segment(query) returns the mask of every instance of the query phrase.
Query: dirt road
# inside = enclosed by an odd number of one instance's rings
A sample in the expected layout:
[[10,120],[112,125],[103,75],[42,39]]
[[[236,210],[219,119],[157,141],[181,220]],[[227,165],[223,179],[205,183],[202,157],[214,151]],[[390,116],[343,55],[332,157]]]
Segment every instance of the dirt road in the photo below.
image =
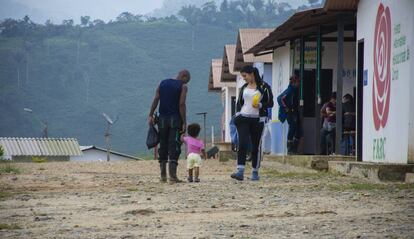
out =
[[[234,182],[229,176],[234,167],[234,161],[225,163],[209,160],[203,166],[201,173],[201,183],[185,183],[173,185],[159,183],[158,175],[158,164],[153,161],[123,162],[117,163],[30,163],[12,164],[21,170],[21,174],[0,174],[0,238],[414,238],[414,186],[405,184],[372,184],[364,180],[317,172],[291,167],[274,162],[264,162],[261,182]],[[185,163],[181,162],[179,171],[181,179],[185,178]]]

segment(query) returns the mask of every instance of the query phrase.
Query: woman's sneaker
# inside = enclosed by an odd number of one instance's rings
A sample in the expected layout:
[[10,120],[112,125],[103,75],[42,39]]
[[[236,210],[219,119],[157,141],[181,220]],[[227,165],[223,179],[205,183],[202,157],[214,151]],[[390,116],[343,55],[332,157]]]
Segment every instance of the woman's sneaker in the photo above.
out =
[[259,181],[260,177],[259,176],[258,171],[252,171],[252,174],[251,181]]
[[188,182],[193,182],[193,177],[188,176],[190,177],[187,178]]
[[200,181],[200,179],[196,178],[194,181],[194,182],[199,183]]
[[243,181],[244,179],[244,170],[240,169],[239,170],[238,168],[236,173],[231,174],[231,178],[235,179],[239,181]]

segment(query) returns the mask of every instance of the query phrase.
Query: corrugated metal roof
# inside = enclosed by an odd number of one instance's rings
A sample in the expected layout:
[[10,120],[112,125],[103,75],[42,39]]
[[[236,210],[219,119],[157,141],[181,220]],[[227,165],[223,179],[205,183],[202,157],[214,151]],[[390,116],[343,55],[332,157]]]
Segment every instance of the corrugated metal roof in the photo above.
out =
[[228,44],[224,46],[223,60],[221,78],[220,82],[235,82],[237,77],[238,72],[234,72],[234,68],[236,49],[236,45],[234,44],[230,45]]
[[[97,150],[105,152],[107,151],[107,149],[99,147],[93,145],[91,146],[80,146],[80,147],[82,151],[93,150]],[[110,150],[110,153],[116,155],[123,156],[121,157],[126,157],[132,159],[138,160],[142,160],[142,159],[137,157],[122,153],[116,151]]]
[[356,11],[358,6],[359,0],[326,0],[325,2],[324,9],[327,11]]
[[4,150],[4,155],[11,156],[78,156],[82,155],[79,145],[77,140],[72,138],[0,138],[0,144]]
[[272,55],[270,54],[265,55],[261,56],[255,56],[252,54],[245,54],[248,50],[258,43],[270,34],[274,29],[266,28],[261,29],[240,29],[237,39],[236,54],[236,60],[235,69],[238,69],[237,65],[244,62],[249,63],[259,62],[270,63],[272,62]]
[[292,39],[296,39],[303,35],[316,34],[319,25],[323,26],[324,31],[330,30],[332,31],[336,31],[338,17],[343,18],[346,24],[356,25],[356,18],[352,11],[326,11],[322,8],[317,8],[298,12],[291,16],[290,18],[277,28],[265,38],[246,52],[248,53],[252,53],[256,55],[267,52],[284,45],[284,44]]
[[220,82],[222,67],[222,59],[212,59],[210,67],[210,72],[208,89],[210,92],[217,91],[221,91],[221,87],[224,85]]

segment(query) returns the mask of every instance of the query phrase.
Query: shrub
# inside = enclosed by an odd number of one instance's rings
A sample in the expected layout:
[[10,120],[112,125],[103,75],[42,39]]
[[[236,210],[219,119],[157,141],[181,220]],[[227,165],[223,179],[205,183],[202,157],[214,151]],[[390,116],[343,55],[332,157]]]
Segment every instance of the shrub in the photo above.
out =
[[32,162],[37,163],[43,163],[47,162],[47,159],[43,157],[32,157]]

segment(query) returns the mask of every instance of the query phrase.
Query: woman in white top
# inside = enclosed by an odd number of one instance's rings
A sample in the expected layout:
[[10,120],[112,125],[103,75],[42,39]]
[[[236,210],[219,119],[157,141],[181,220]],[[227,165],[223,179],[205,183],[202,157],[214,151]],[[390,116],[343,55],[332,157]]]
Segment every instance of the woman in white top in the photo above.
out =
[[233,178],[240,181],[244,180],[244,172],[246,161],[247,149],[251,139],[252,149],[251,150],[252,168],[252,175],[251,180],[255,181],[259,180],[259,175],[258,170],[260,166],[261,154],[259,151],[260,143],[264,125],[269,116],[268,112],[273,106],[273,95],[270,87],[267,83],[263,81],[258,72],[257,68],[250,66],[245,66],[241,71],[242,76],[246,82],[242,87],[237,102],[235,124],[237,128],[239,143],[237,161],[237,171],[230,176]]

